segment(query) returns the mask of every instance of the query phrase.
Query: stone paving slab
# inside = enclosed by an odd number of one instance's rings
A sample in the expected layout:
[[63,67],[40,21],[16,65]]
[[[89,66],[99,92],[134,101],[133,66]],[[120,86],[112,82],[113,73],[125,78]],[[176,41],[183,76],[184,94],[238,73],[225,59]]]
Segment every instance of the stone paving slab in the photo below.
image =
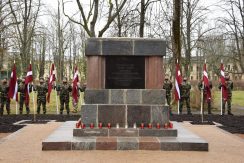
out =
[[117,137],[119,136],[111,137],[98,137],[94,136],[86,137],[73,137],[73,130],[75,126],[76,121],[67,121],[56,130],[46,139],[42,143],[42,150],[153,150],[176,151],[208,151],[208,142],[196,135],[186,129],[176,122],[173,122],[174,128],[178,130],[178,137],[155,137],[157,136],[151,137]]

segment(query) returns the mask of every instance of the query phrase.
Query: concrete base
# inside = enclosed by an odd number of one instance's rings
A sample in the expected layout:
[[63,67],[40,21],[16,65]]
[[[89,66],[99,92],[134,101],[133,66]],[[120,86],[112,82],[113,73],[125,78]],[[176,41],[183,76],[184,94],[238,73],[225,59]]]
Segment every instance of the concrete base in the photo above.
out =
[[75,127],[75,121],[67,121],[60,127],[56,130],[46,139],[42,143],[42,150],[151,150],[174,151],[208,151],[208,142],[194,134],[184,128],[178,123],[174,121],[174,129],[178,130],[178,137],[98,137],[94,136],[86,137],[73,137],[73,130]]

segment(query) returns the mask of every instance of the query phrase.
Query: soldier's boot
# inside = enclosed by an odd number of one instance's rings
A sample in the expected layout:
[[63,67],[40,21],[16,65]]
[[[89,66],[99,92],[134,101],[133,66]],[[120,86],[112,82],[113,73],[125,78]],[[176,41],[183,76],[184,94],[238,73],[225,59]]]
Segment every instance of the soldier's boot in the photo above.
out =
[[187,114],[190,115],[192,115],[190,108],[187,109]]
[[37,107],[37,114],[40,114],[40,107]]
[[43,109],[43,113],[45,116],[46,112],[46,107],[44,107]]
[[22,115],[23,109],[21,108],[19,108],[19,112],[20,110],[19,114]]
[[60,111],[60,115],[64,114],[63,113],[63,111]]
[[10,108],[7,108],[7,114],[10,115]]
[[29,107],[26,107],[26,114],[29,115],[30,111]]
[[211,105],[209,103],[208,105],[208,114],[212,114],[211,109]]
[[232,111],[228,111],[228,115],[234,116],[233,115],[231,112]]
[[0,116],[3,116],[3,108],[1,106],[0,111]]

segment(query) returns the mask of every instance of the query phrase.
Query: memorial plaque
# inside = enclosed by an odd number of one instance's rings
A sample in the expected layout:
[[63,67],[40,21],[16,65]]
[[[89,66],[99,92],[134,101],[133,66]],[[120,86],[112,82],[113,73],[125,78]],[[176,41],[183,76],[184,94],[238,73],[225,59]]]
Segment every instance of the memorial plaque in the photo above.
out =
[[106,71],[105,88],[108,89],[145,89],[145,57],[133,56],[106,56]]

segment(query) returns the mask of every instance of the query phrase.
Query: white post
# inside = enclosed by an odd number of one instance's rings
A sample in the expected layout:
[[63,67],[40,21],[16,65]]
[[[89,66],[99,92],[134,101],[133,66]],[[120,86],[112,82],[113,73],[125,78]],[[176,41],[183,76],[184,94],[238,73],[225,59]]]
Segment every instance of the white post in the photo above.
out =
[[220,108],[221,112],[221,115],[223,115],[223,90],[221,85],[221,99],[220,97],[221,105],[221,110]]
[[56,83],[55,81],[55,85],[56,91],[55,89],[56,95],[56,113],[59,114],[58,100],[57,93],[57,88]]
[[18,101],[14,101],[16,102],[16,116],[18,113]]
[[204,82],[202,82],[202,86],[201,95],[201,113],[202,123],[203,121],[203,110],[204,96]]
[[[33,102],[33,110],[34,122],[36,121],[36,114],[35,109],[36,111],[35,104],[35,99],[34,95],[35,97],[34,90],[33,86],[34,87],[33,82],[32,81],[32,86],[33,84],[32,88]],[[29,84],[26,86],[29,87]]]
[[180,114],[179,109],[179,99],[178,102],[178,116]]

